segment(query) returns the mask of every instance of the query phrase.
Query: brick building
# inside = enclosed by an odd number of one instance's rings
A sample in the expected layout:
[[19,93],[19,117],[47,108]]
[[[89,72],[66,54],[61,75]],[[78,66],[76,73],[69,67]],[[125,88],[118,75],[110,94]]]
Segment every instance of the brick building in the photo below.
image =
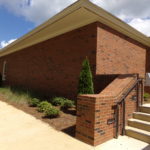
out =
[[[14,42],[0,51],[0,70],[3,82],[6,85],[23,87],[37,91],[47,96],[56,95],[76,99],[77,95],[78,78],[81,69],[81,65],[86,56],[89,58],[93,76],[95,95],[82,95],[78,96],[77,127],[76,137],[85,142],[95,145],[102,143],[114,137],[117,129],[120,134],[123,126],[122,119],[119,120],[120,126],[116,129],[113,123],[107,124],[106,121],[113,122],[115,111],[112,107],[115,105],[121,96],[127,89],[131,88],[138,79],[144,80],[146,72],[150,72],[150,65],[148,61],[149,57],[150,39],[120,20],[104,10],[93,4],[87,0],[79,0],[52,18],[29,33]],[[136,110],[136,101],[131,101],[131,97],[134,97],[137,91],[135,87],[127,97],[126,105],[127,109],[125,122],[129,118],[131,118],[131,114]],[[100,116],[103,116],[103,123],[98,121]],[[121,115],[124,108],[119,108],[119,111]],[[143,88],[141,83],[139,89]],[[103,115],[100,113],[105,113],[108,115]]]

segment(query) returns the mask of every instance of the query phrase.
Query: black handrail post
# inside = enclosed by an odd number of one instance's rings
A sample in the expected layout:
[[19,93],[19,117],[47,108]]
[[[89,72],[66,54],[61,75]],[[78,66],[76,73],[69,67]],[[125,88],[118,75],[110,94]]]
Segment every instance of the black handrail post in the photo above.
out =
[[138,82],[136,87],[137,97],[137,111],[139,111],[139,82]]
[[143,105],[143,94],[144,90],[143,85],[143,79],[141,79],[141,105]]
[[119,104],[117,104],[116,109],[116,134],[115,138],[118,138],[118,134],[119,122]]
[[[120,104],[123,104],[123,120],[122,131],[122,135],[126,134],[125,133],[126,117],[125,119],[126,115],[126,104],[125,102],[126,98],[132,90],[136,88],[137,94],[137,109],[139,109],[139,104],[140,100],[142,104],[143,100],[143,83],[142,79],[139,78],[139,75],[137,75],[137,79],[133,86],[124,94],[123,93],[123,98],[122,96],[120,100],[116,105],[116,110],[115,108],[116,113],[115,111],[116,117],[115,119],[116,123],[116,131],[115,138],[118,138],[119,134],[119,108]],[[138,97],[141,96],[140,98]]]
[[125,107],[126,107],[125,98],[123,101],[123,122],[122,135],[125,135],[125,122],[126,124],[125,119],[126,110]]

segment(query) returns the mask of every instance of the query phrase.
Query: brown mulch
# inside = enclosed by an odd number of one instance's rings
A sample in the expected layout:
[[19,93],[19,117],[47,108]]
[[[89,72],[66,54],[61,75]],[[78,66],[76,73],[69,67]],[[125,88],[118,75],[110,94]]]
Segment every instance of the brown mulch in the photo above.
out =
[[45,118],[43,114],[43,113],[38,112],[36,107],[29,107],[28,104],[19,104],[15,102],[7,100],[6,100],[4,95],[0,94],[0,100],[9,104],[25,112],[26,113],[30,114],[36,118],[41,120],[47,123],[52,127],[59,131],[61,131],[69,135],[74,137],[75,136],[75,132],[76,116],[76,112],[75,108],[70,109],[66,111],[61,112],[59,117],[57,118]]

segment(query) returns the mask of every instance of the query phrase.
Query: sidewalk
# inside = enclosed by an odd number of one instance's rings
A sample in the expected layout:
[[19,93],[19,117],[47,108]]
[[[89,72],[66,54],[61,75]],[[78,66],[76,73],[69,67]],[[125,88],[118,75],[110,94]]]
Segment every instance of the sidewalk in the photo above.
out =
[[120,137],[118,140],[114,139],[107,142],[99,146],[95,147],[95,148],[67,135],[54,129],[47,124],[39,120],[28,114],[24,113],[24,112],[13,107],[12,106],[0,101],[0,150],[95,150],[114,150],[150,150],[150,147],[148,147],[148,144],[125,136],[124,137]]
[[65,134],[54,129],[47,124],[39,120],[28,114],[24,113],[24,112],[13,107],[12,106],[0,101],[0,150],[90,150],[93,148],[92,147],[73,138]]

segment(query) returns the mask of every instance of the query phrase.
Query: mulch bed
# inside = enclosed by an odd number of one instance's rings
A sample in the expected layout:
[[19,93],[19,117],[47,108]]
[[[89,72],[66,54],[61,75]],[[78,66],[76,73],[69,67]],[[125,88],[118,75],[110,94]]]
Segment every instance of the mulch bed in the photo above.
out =
[[41,120],[49,124],[49,125],[57,130],[61,131],[69,135],[74,137],[75,136],[75,132],[76,116],[76,112],[75,108],[70,109],[67,111],[62,112],[62,110],[60,116],[57,118],[45,118],[43,114],[43,113],[38,112],[36,107],[29,107],[28,104],[19,104],[12,101],[9,101],[5,99],[4,95],[0,94],[0,100],[9,104],[27,113],[32,115],[36,118]]

